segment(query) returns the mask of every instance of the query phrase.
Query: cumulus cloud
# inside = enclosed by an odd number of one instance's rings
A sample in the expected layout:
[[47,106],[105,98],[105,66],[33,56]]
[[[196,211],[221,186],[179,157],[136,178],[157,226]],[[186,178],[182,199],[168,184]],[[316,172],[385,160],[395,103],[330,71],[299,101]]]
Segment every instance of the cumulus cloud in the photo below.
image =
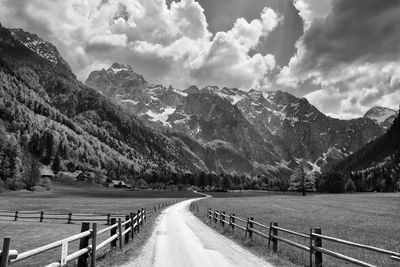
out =
[[203,8],[195,0],[183,0],[173,3],[168,7],[165,0],[73,0],[69,1],[59,0],[50,1],[34,0],[0,0],[1,6],[0,15],[3,24],[9,27],[20,27],[35,33],[56,44],[80,79],[85,80],[89,71],[102,67],[116,61],[131,64],[149,80],[155,83],[171,84],[179,88],[184,88],[192,84],[203,85],[233,86],[247,89],[268,84],[271,70],[275,68],[275,58],[271,55],[263,55],[253,52],[261,38],[267,38],[269,33],[274,30],[282,18],[273,10],[267,7],[261,12],[260,17],[249,22],[243,18],[238,18],[230,31],[213,34],[209,31]]
[[[397,104],[389,99],[387,95],[392,95],[395,99],[399,99],[400,91],[399,77],[400,69],[400,28],[396,25],[400,25],[400,2],[396,0],[381,1],[377,0],[353,0],[319,1],[319,5],[315,5],[317,0],[296,0],[295,5],[304,21],[304,33],[297,43],[297,52],[292,58],[287,66],[283,68],[277,78],[279,84],[289,88],[296,88],[297,94],[309,96],[312,103],[319,105],[326,112],[330,112],[342,117],[354,117],[359,116],[373,105],[380,105],[397,108]],[[305,92],[304,83],[316,85],[315,92]],[[331,97],[333,103],[327,103],[327,96]]]

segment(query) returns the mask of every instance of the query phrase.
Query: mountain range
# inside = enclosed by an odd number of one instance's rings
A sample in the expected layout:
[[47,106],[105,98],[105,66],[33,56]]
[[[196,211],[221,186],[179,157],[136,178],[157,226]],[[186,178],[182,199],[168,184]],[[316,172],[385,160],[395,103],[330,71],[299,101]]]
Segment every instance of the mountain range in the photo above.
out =
[[240,174],[278,176],[288,176],[301,160],[305,160],[313,170],[320,172],[326,170],[371,141],[376,140],[388,130],[398,113],[388,109],[376,107],[366,113],[364,117],[351,120],[341,120],[326,116],[304,98],[299,98],[284,91],[245,91],[235,88],[221,88],[210,86],[203,88],[192,86],[183,90],[152,84],[127,64],[113,63],[110,68],[91,72],[84,85],[78,81],[67,62],[62,58],[55,46],[35,35],[19,29],[7,29],[0,26],[0,86],[2,99],[0,118],[7,135],[17,137],[23,151],[27,150],[40,159],[48,158],[53,159],[60,153],[64,165],[78,168],[99,169],[104,171],[117,169],[121,173],[132,173],[154,171],[178,173],[203,171],[210,172],[233,172]]
[[394,110],[376,107],[367,112],[363,118],[348,120],[340,120],[326,116],[304,98],[299,98],[289,93],[281,91],[262,91],[251,90],[246,92],[236,88],[221,88],[210,86],[201,89],[194,86],[182,90],[149,83],[142,75],[136,73],[133,67],[126,64],[113,63],[110,68],[91,72],[85,84],[115,100],[136,114],[152,127],[179,132],[192,138],[204,146],[216,145],[236,151],[250,161],[251,165],[260,167],[267,171],[274,168],[292,168],[303,158],[315,171],[321,171],[349,155],[367,143],[382,135],[390,125],[397,114]]

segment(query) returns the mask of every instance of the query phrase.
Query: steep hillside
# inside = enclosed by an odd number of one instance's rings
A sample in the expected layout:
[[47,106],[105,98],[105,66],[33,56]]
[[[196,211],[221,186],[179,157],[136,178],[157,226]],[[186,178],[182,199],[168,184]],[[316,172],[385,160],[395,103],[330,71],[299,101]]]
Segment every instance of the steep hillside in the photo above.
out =
[[375,166],[382,167],[386,164],[395,161],[396,165],[400,163],[399,159],[400,153],[400,117],[398,116],[394,121],[390,129],[383,135],[377,139],[367,144],[357,151],[345,159],[339,164],[334,167],[333,171],[341,172],[345,173],[347,172],[358,171],[366,169]]
[[357,151],[343,160],[335,166],[322,178],[321,182],[320,189],[325,191],[334,192],[356,191],[363,192],[368,191],[391,192],[400,190],[400,117],[396,117],[390,129],[383,135],[377,139],[367,144]]
[[[129,174],[146,171],[155,170],[165,172],[194,171],[199,169],[191,163],[191,157],[182,158],[179,146],[175,141],[158,132],[146,126],[132,114],[95,90],[80,83],[54,47],[46,42],[40,41],[37,36],[18,30],[9,31],[4,28],[0,27],[0,57],[1,63],[0,74],[2,95],[1,102],[1,122],[5,139],[12,139],[19,145],[20,155],[31,155],[45,164],[52,164],[58,157],[62,157],[63,165],[74,169],[77,168],[95,170],[101,170],[106,173],[113,172]],[[24,41],[33,39],[35,43],[41,42],[40,49]],[[18,156],[21,162],[23,156]]]

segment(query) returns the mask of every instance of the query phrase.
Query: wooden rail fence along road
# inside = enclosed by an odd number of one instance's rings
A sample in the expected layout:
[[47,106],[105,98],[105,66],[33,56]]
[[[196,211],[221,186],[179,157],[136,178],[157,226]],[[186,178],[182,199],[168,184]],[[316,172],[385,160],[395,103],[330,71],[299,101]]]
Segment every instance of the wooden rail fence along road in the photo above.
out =
[[[326,249],[322,245],[322,240],[324,240],[367,250],[387,255],[394,261],[399,261],[400,266],[400,253],[367,245],[357,243],[329,236],[323,235],[321,228],[310,228],[310,232],[306,234],[279,227],[277,222],[271,222],[267,225],[256,221],[253,217],[247,218],[243,218],[239,217],[234,214],[227,214],[223,211],[209,209],[207,213],[207,219],[215,223],[219,223],[223,227],[229,227],[233,230],[238,229],[244,232],[244,238],[252,239],[254,234],[259,236],[268,240],[268,248],[272,244],[273,251],[277,251],[278,247],[278,242],[282,242],[309,253],[309,266],[321,267],[323,264],[323,254],[360,266],[371,267],[376,266],[357,259]],[[281,232],[286,234],[299,237],[304,239],[307,245],[300,244],[278,234]],[[194,206],[190,209],[196,210]]]
[[[0,210],[0,218],[7,219],[11,221],[28,220],[30,221],[35,220],[39,222],[49,222],[47,221],[56,222],[65,222],[69,224],[76,222],[88,221],[93,222],[105,222],[106,225],[110,225],[111,221],[111,217],[119,217],[124,218],[127,214],[113,214],[109,213],[105,214],[94,214],[74,213],[70,211],[61,213],[59,212],[47,212],[43,210],[39,211],[24,211],[18,210],[14,211],[6,210]],[[175,200],[170,200],[162,203],[158,203],[154,206],[154,210],[162,208],[174,202],[175,204]]]
[[[4,237],[2,251],[0,251],[0,267],[7,267],[11,264],[27,259],[31,257],[56,248],[61,248],[61,253],[60,260],[46,265],[46,267],[53,267],[64,266],[69,262],[77,260],[77,267],[87,267],[89,261],[91,267],[96,267],[96,255],[98,251],[110,246],[110,248],[116,248],[118,243],[118,248],[123,248],[124,245],[128,244],[129,240],[133,240],[135,235],[143,225],[149,214],[154,213],[158,210],[180,201],[181,199],[160,203],[153,207],[154,211],[148,211],[142,208],[135,213],[131,213],[128,215],[124,215],[124,222],[120,216],[115,217],[111,216],[109,219],[109,226],[100,230],[97,229],[97,222],[93,223],[90,229],[90,222],[82,222],[81,232],[72,236],[53,242],[49,244],[20,253],[11,249],[11,238]],[[70,243],[79,240],[79,250],[69,254],[68,247]],[[100,243],[97,242],[98,236],[106,234],[109,233],[110,237]],[[69,224],[73,220],[68,220]]]

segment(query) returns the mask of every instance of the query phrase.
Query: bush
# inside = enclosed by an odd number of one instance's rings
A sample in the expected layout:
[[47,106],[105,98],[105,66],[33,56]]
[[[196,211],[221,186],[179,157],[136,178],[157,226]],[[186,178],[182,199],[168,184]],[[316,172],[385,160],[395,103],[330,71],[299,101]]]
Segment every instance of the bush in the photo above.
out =
[[26,188],[27,185],[26,184],[24,180],[20,179],[10,179],[10,178],[6,180],[5,183],[6,188],[12,190],[18,190]]
[[4,192],[6,190],[6,186],[3,180],[0,180],[0,192]]

